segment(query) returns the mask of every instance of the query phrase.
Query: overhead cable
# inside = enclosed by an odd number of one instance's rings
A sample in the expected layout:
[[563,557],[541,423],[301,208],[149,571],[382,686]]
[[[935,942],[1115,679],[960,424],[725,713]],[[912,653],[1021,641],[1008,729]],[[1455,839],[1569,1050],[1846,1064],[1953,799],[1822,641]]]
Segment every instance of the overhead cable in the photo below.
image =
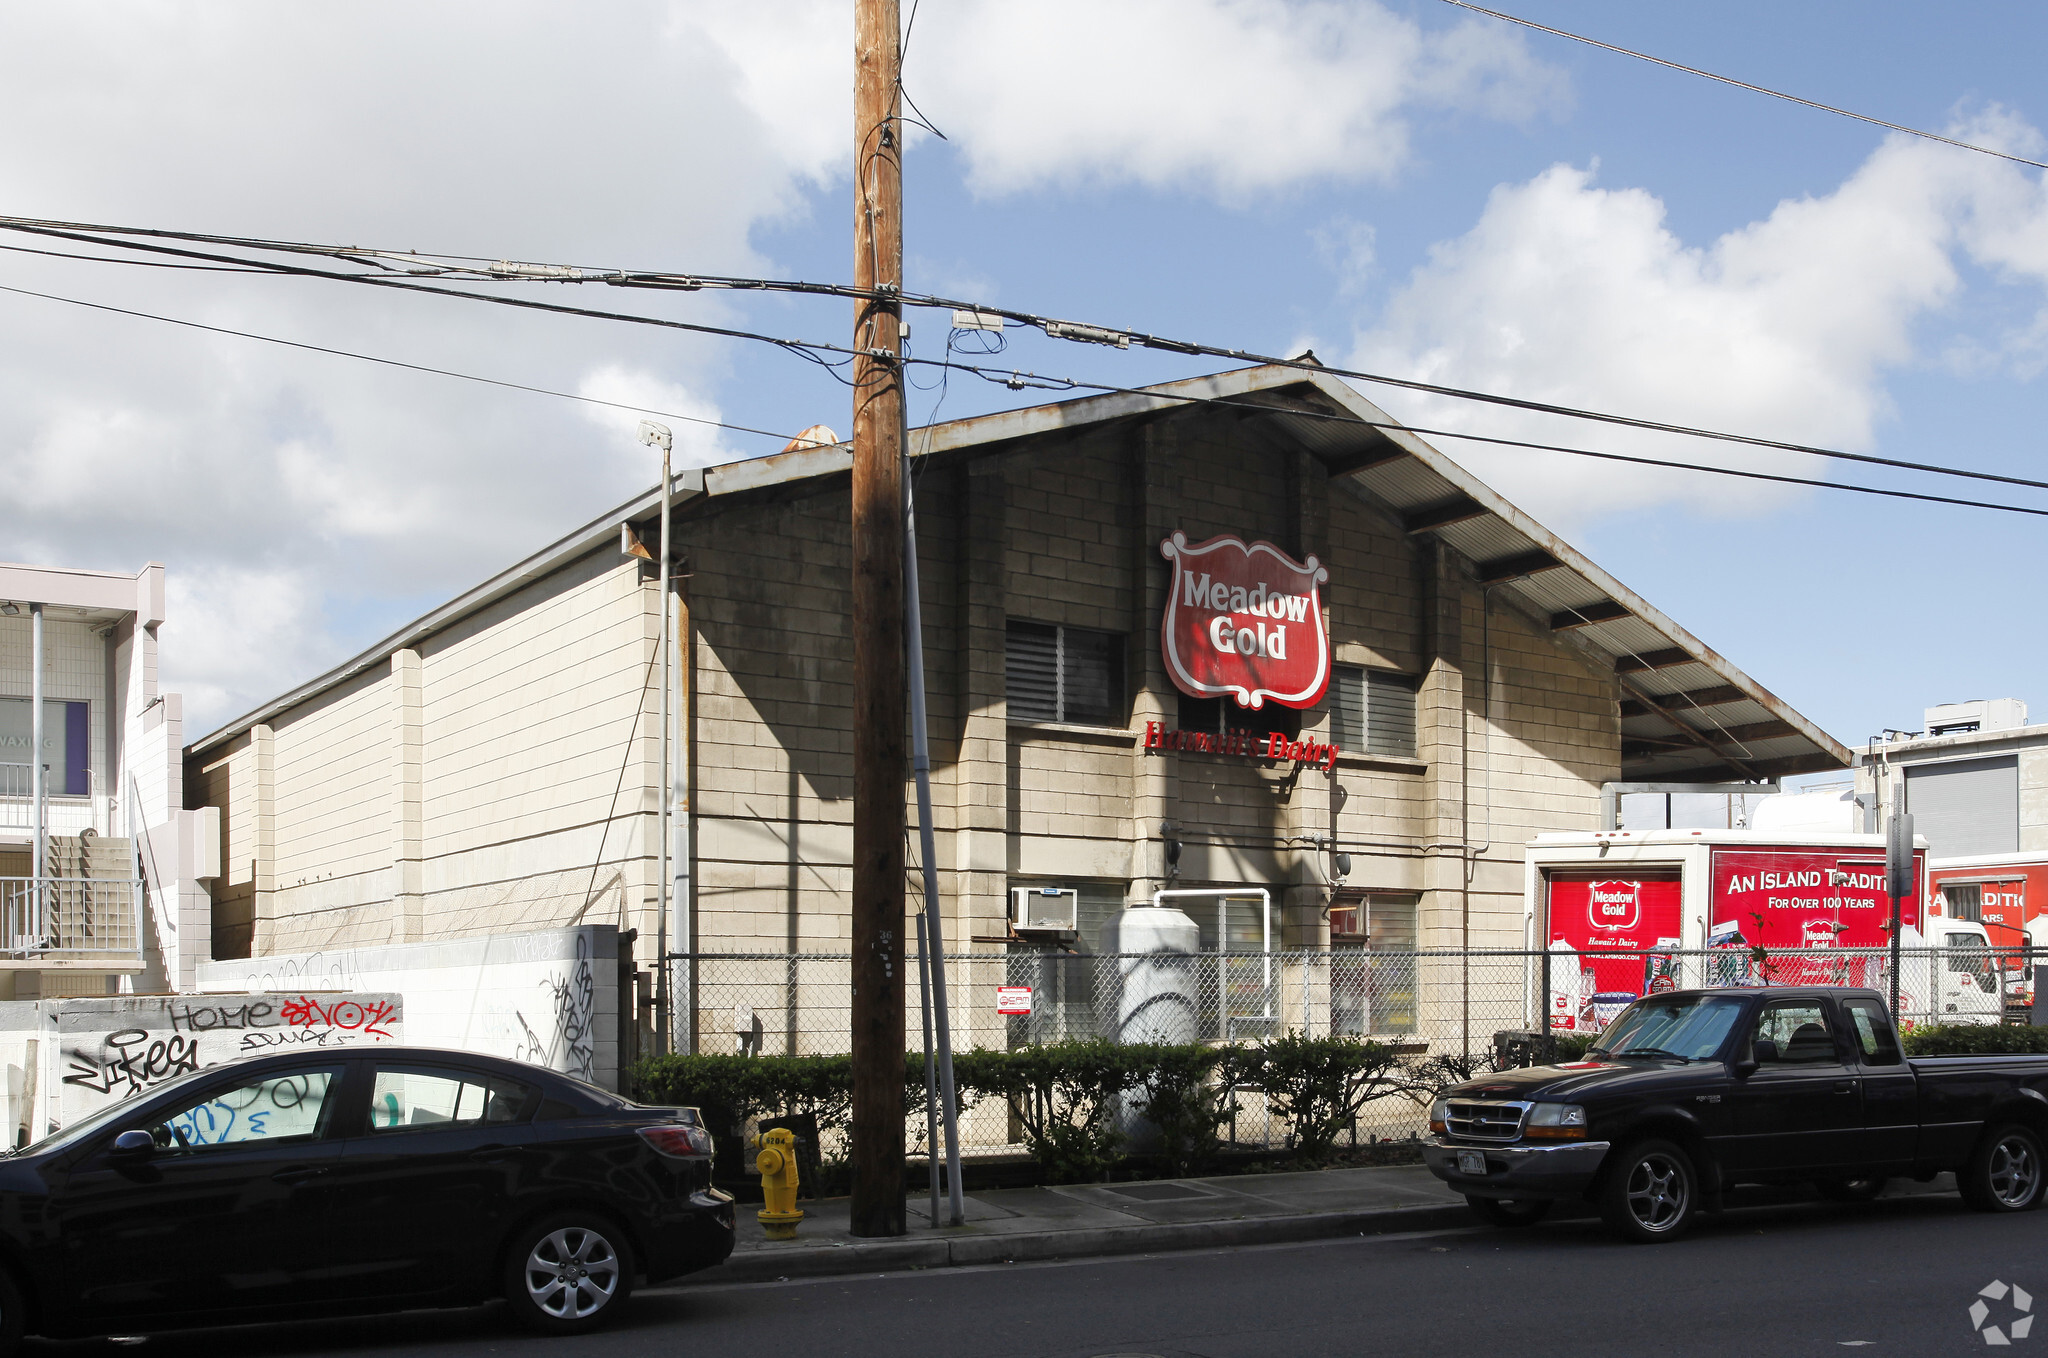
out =
[[[2048,482],[1990,472],[1854,453],[1845,450],[1617,414],[1429,382],[1107,326],[1061,320],[1029,312],[931,295],[799,281],[583,268],[579,266],[491,261],[482,256],[436,255],[219,236],[148,228],[125,228],[0,216],[0,228],[100,245],[265,269],[272,272],[421,292],[553,312],[668,327],[724,337],[768,340],[821,364],[820,353],[856,354],[854,348],[814,342],[778,340],[729,328],[553,304],[444,287],[426,278],[460,278],[468,282],[587,282],[656,290],[736,290],[807,294],[869,301],[892,300],[906,306],[999,316],[1056,338],[1126,349],[1136,347],[1285,368],[1563,418],[1959,478],[2048,490]],[[128,235],[322,256],[376,267],[381,273],[360,274],[114,239]]]
[[0,292],[32,297],[171,325],[443,377],[676,420],[788,441],[792,436],[702,417],[610,400],[327,346],[289,339],[0,284]]
[[[1157,390],[995,368],[952,360],[950,346],[947,359],[903,358],[904,363],[966,373],[1014,390],[1080,391],[1137,396],[1167,405],[1214,405],[1262,415],[1283,415],[1433,438],[1450,438],[1596,459],[1955,506],[2048,517],[2048,509],[1971,500],[1680,461],[1614,453],[1386,421],[1374,421],[1352,414],[1273,405],[1265,402]],[[0,291],[73,305],[99,311],[424,373],[775,438],[790,437],[771,431],[420,364],[0,284]],[[735,337],[758,340],[792,350],[806,342],[735,331]]]
[[1474,4],[1464,0],[1443,0],[1459,8],[1721,83],[1898,132],[2040,169],[2048,169],[2048,164],[1995,149],[1885,120],[1701,69]]

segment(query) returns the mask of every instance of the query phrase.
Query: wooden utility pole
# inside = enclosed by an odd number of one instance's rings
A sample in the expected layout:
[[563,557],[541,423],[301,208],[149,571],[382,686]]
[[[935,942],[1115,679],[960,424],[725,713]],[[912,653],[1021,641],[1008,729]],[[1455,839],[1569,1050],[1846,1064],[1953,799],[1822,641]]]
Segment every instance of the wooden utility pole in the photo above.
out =
[[904,1121],[905,1017],[905,668],[902,449],[905,390],[900,362],[902,259],[898,0],[855,0],[855,283],[888,296],[858,301],[855,331],[852,496],[852,596],[854,652],[854,761],[851,1044],[853,1069],[851,1234],[891,1237],[905,1233]]

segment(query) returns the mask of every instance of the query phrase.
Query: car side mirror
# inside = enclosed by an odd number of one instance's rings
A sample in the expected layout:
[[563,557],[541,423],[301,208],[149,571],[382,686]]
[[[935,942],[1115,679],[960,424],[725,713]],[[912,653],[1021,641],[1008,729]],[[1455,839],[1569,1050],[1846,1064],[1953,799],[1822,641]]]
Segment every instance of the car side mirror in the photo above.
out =
[[150,1132],[142,1129],[130,1129],[117,1135],[111,1148],[114,1153],[124,1156],[145,1157],[153,1153],[156,1148],[155,1140]]
[[1759,1067],[1759,1063],[1753,1055],[1740,1058],[1732,1063],[1732,1072],[1736,1078],[1746,1078],[1754,1074]]

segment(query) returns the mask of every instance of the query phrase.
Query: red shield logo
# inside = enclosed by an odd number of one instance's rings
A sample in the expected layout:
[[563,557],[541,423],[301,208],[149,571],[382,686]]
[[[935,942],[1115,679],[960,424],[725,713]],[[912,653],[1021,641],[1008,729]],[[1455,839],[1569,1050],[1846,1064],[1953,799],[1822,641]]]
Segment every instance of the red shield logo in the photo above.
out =
[[1597,881],[1589,884],[1588,901],[1589,922],[1594,929],[1615,931],[1630,930],[1636,927],[1641,918],[1640,883],[1633,881]]
[[1220,536],[1192,546],[1178,530],[1160,544],[1160,553],[1173,563],[1173,576],[1162,625],[1162,650],[1169,675],[1180,689],[1195,697],[1230,695],[1243,707],[1258,709],[1268,701],[1294,708],[1313,707],[1323,696],[1329,681],[1329,645],[1318,589],[1329,573],[1313,555],[1301,564],[1265,541],[1248,544],[1233,536]]

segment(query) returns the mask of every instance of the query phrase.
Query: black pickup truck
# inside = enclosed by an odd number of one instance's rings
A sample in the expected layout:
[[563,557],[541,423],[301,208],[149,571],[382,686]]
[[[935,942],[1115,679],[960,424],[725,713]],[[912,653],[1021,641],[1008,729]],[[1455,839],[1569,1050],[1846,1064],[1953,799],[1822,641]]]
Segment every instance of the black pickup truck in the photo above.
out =
[[1926,1181],[1952,1170],[1965,1202],[1984,1211],[2027,1211],[2042,1205],[2048,1134],[2048,1056],[1903,1057],[1887,1005],[1876,991],[1844,988],[1757,988],[1674,992],[1645,997],[1618,1014],[1583,1061],[1498,1072],[1457,1085],[1433,1104],[1424,1156],[1429,1167],[1494,1225],[1526,1225],[1538,1221],[1560,1200],[1587,1199],[1622,1238],[1650,1243],[1678,1237],[1735,1184],[1811,1182],[1828,1198],[1874,1198],[1894,1176]]

